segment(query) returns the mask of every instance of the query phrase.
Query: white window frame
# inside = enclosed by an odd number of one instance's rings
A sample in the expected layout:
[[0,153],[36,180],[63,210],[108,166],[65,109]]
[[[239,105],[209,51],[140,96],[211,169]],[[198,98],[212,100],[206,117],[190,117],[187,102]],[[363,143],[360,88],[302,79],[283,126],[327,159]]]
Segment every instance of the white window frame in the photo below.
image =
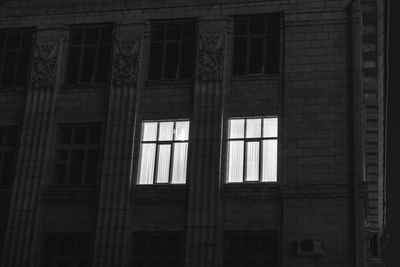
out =
[[[138,169],[137,180],[137,185],[144,185],[167,184],[186,184],[187,178],[187,170],[189,143],[190,120],[186,119],[180,119],[176,120],[164,120],[142,121],[142,130],[140,142],[140,148]],[[176,150],[175,145],[178,144],[187,144],[186,148],[186,152],[184,166],[184,176],[183,181],[179,182],[173,181],[174,163],[174,158]],[[146,179],[141,177],[142,173],[142,165],[144,149],[143,146],[146,144],[155,144],[154,160],[154,164],[152,167],[153,171],[152,174],[152,178],[150,182],[146,181]],[[168,177],[168,181],[160,182],[158,175],[158,170],[161,160],[159,159],[160,147],[163,145],[170,145],[169,158]],[[160,140],[160,123],[173,123],[172,139],[168,140]],[[156,136],[156,140],[144,140],[145,124],[149,124],[153,123],[157,124]],[[177,139],[177,131],[176,127],[179,122],[188,122],[186,138],[182,139],[181,140]]]
[[[236,117],[228,118],[228,126],[226,148],[226,174],[225,183],[229,184],[236,183],[274,183],[278,182],[278,161],[279,157],[278,153],[279,139],[279,120],[278,116],[265,116],[261,117],[259,116],[257,117]],[[230,162],[231,150],[231,142],[236,141],[243,141],[242,166],[242,176],[240,181],[235,181],[235,179],[230,176],[230,164],[233,164]],[[263,147],[266,140],[276,140],[274,164],[274,176],[272,180],[269,176],[268,181],[263,175],[263,169],[265,166],[263,165],[264,151]],[[249,180],[247,176],[247,152],[249,143],[258,143],[258,180]],[[247,124],[248,120],[253,120],[257,119],[261,120],[261,130],[260,137],[246,137],[247,129]],[[276,119],[276,135],[269,137],[264,137],[264,119]],[[236,120],[244,120],[243,137],[231,138],[231,130],[232,132],[231,123]]]

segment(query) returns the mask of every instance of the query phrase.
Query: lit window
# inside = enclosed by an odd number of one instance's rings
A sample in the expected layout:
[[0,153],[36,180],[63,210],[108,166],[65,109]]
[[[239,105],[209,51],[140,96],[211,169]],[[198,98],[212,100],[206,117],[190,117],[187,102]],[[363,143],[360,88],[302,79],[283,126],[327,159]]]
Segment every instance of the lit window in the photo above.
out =
[[1,30],[0,33],[0,90],[11,88],[16,89],[26,86],[30,63],[32,48],[32,30],[28,29],[18,29],[16,30]]
[[229,126],[228,151],[228,160],[227,183],[248,182],[277,182],[277,154],[278,120],[275,116],[269,118],[257,118],[235,119],[229,119]]
[[195,37],[196,30],[195,25],[195,21],[191,20],[184,20],[186,21],[160,22],[152,23],[151,36],[151,53],[149,75],[149,79],[176,79],[189,77],[189,78],[193,76],[195,53]]
[[81,125],[63,125],[59,127],[58,134],[58,138],[56,164],[56,176],[55,183],[60,184],[94,184],[97,182],[98,170],[99,154],[101,135],[101,126],[96,124],[85,125]]
[[112,26],[109,24],[105,24],[101,25],[95,25],[73,26],[71,28],[69,47],[69,53],[66,77],[66,83],[103,83],[107,82],[110,68],[110,64],[112,41]]
[[165,121],[161,122],[143,122],[143,132],[141,142],[141,149],[140,164],[138,184],[147,184],[162,183],[181,184],[186,182],[186,174],[188,147],[189,125],[189,121]]
[[236,17],[234,21],[234,58],[233,71],[234,75],[251,74],[277,74],[279,71],[280,36],[280,16],[275,14],[273,15],[268,15],[244,17],[242,16]]

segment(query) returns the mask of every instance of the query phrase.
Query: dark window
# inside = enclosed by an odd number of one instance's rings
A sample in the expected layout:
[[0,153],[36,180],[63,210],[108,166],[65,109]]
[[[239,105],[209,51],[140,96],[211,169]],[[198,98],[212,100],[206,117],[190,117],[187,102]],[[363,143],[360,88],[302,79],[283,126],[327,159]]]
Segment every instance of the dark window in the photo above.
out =
[[90,244],[90,233],[51,233],[45,234],[44,243],[42,249],[42,267],[57,267],[61,266],[76,267],[84,267],[89,266]]
[[135,233],[133,241],[133,259],[132,266],[151,267],[183,267],[184,246],[182,234],[174,232],[161,232],[159,233]]
[[0,185],[10,185],[14,174],[16,155],[18,135],[18,131],[16,127],[1,127],[0,130]]
[[224,267],[276,267],[277,243],[276,234],[261,232],[226,232],[224,238]]
[[189,77],[193,77],[194,63],[195,39],[196,25],[194,21],[178,21],[174,22],[158,22],[152,24],[151,35],[151,54],[149,76],[150,79],[175,79]]
[[55,178],[55,184],[96,184],[98,173],[99,151],[101,136],[101,125],[63,125],[59,127],[58,132]]
[[110,68],[110,64],[112,41],[112,26],[108,24],[103,25],[77,26],[71,27],[69,46],[69,55],[66,76],[66,83],[103,83],[107,82]]
[[6,30],[0,31],[0,89],[16,88],[26,87],[32,49],[32,30],[28,29],[20,30]]
[[234,59],[233,74],[235,75],[248,74],[279,74],[280,40],[280,15],[263,15],[265,16],[236,17],[234,21]]

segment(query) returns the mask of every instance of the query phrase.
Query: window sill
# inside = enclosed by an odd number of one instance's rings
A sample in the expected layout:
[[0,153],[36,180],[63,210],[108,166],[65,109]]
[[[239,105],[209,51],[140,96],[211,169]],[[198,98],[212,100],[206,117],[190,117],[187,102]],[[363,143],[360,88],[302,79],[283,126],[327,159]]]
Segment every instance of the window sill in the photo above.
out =
[[158,204],[167,203],[180,203],[187,200],[187,194],[188,192],[186,184],[138,184],[133,187],[132,190],[130,199],[135,203],[147,203],[145,204],[152,203]]
[[154,86],[171,85],[176,85],[189,86],[193,85],[194,81],[194,79],[192,78],[183,78],[179,79],[157,79],[147,80],[145,83],[145,85],[150,87]]
[[279,184],[276,182],[244,182],[242,183],[226,183],[222,185],[221,192],[222,198],[226,200],[239,201],[256,201],[270,199],[276,199],[279,195]]
[[44,202],[54,203],[61,202],[97,202],[98,194],[98,189],[96,185],[52,185],[43,189],[42,192],[41,197]]
[[105,90],[107,88],[107,84],[105,83],[65,83],[61,85],[61,92],[70,91],[86,90],[101,91]]
[[233,82],[244,81],[249,81],[272,80],[277,80],[280,78],[280,74],[245,74],[243,75],[234,75],[231,77],[231,81]]

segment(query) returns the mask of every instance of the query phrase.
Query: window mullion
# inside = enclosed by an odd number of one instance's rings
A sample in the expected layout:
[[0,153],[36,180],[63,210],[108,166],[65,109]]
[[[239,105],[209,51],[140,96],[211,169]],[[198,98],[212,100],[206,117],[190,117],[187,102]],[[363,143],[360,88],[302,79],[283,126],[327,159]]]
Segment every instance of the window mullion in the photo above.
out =
[[259,181],[263,181],[263,176],[262,178],[263,170],[263,149],[264,141],[263,143],[264,131],[264,120],[265,119],[261,118],[261,137],[259,141]]
[[247,131],[247,119],[245,119],[244,122],[244,139],[243,160],[243,176],[242,181],[247,181],[247,141],[246,137]]
[[159,123],[157,123],[157,127],[156,140],[155,145],[156,143],[156,148],[154,164],[154,169],[153,180],[153,184],[157,183],[158,177],[157,178],[158,162],[159,145],[158,139],[159,141]]
[[95,46],[96,51],[95,54],[94,65],[92,66],[93,70],[91,80],[91,82],[96,82],[97,69],[97,65],[98,61],[100,54],[99,56],[100,46],[101,46],[100,43],[102,31],[103,30],[99,29],[98,30],[97,44]]

